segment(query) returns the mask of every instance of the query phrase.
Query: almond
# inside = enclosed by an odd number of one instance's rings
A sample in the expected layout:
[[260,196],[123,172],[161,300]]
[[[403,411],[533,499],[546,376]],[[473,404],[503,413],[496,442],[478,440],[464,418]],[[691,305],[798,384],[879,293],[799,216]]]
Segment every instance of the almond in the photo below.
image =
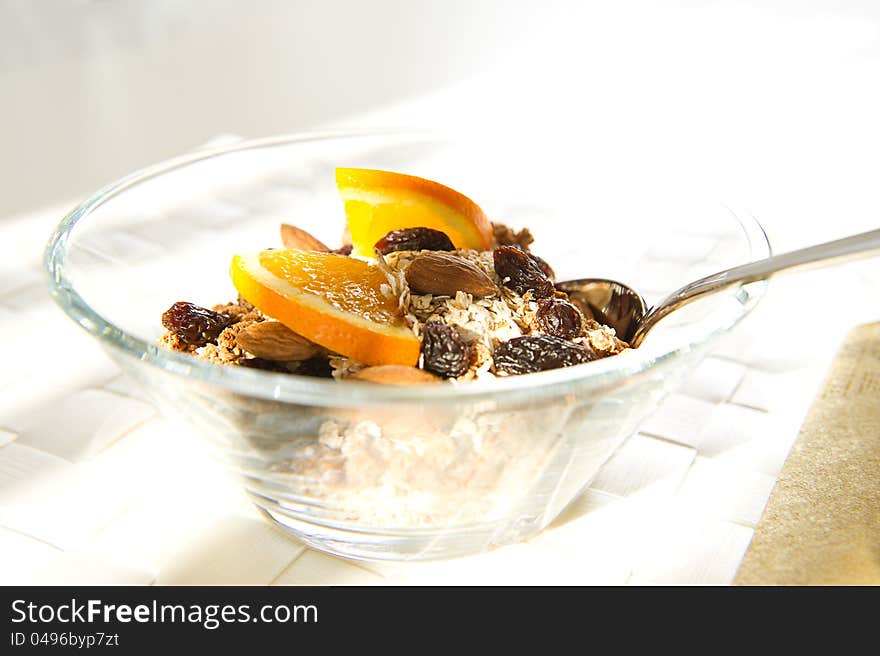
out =
[[421,253],[413,259],[406,273],[406,279],[412,291],[418,294],[429,294],[454,296],[459,290],[478,297],[496,294],[498,290],[491,278],[477,264],[458,256],[441,252]]
[[264,321],[252,324],[240,331],[236,336],[236,343],[240,348],[257,357],[269,360],[284,362],[300,361],[308,359],[319,353],[320,347],[294,332],[278,321]]
[[365,368],[350,376],[351,379],[394,385],[406,385],[441,382],[440,378],[430,373],[416,367],[397,365],[380,365]]
[[295,226],[287,224],[281,224],[281,241],[285,247],[291,249],[329,252],[331,249],[309,233]]

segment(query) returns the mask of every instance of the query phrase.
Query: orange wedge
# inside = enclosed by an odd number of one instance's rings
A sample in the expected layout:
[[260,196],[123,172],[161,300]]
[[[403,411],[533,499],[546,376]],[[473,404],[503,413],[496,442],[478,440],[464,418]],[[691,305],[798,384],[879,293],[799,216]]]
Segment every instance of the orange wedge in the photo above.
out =
[[398,316],[396,300],[385,298],[379,287],[387,280],[376,266],[361,260],[331,253],[295,250],[269,250],[256,254],[234,256],[230,271],[233,283],[241,296],[268,316],[278,320],[295,332],[332,351],[368,365],[417,365],[421,343]]
[[409,175],[372,169],[338,168],[336,172],[337,187],[344,203],[347,222],[355,254],[372,258],[374,244],[392,230],[417,227],[426,227],[445,232],[456,248],[487,250],[492,247],[493,235],[491,223],[478,205],[457,191],[433,181]]

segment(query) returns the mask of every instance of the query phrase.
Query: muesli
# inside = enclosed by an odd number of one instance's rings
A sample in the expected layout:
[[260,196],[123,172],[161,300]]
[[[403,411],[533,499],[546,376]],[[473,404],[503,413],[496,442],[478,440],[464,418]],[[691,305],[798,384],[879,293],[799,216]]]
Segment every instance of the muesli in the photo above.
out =
[[281,248],[249,256],[235,256],[230,274],[240,294],[235,301],[206,308],[182,301],[173,304],[162,316],[164,346],[218,363],[286,373],[393,384],[456,383],[529,373],[580,364],[619,353],[627,347],[608,326],[598,323],[586,308],[555,288],[552,266],[532,252],[533,236],[527,228],[517,231],[487,219],[477,205],[459,193],[432,181],[397,173],[359,169],[339,169],[336,176],[348,219],[341,247],[332,249],[301,228],[287,224],[281,225]]

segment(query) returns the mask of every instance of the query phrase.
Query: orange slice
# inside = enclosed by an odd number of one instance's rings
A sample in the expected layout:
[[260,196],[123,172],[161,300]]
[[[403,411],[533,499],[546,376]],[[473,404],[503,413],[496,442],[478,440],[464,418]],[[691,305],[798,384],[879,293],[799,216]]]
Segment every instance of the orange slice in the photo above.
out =
[[337,188],[344,203],[347,221],[355,254],[372,258],[374,244],[392,230],[417,227],[427,227],[445,232],[457,248],[488,250],[493,244],[493,233],[491,223],[478,205],[457,191],[433,181],[409,175],[379,170],[348,168],[337,168],[336,173]]
[[417,365],[421,343],[398,316],[396,300],[387,298],[380,292],[380,285],[388,281],[375,265],[357,259],[330,253],[295,250],[269,250],[256,254],[234,256],[230,271],[233,283],[241,296],[268,316],[278,320],[295,332],[328,349],[368,365]]

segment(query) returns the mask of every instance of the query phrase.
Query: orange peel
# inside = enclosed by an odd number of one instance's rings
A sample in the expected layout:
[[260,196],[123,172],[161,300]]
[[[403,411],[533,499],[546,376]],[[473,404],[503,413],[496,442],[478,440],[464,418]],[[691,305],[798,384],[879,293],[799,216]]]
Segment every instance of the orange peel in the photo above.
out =
[[355,254],[365,257],[372,257],[374,244],[391,231],[405,228],[426,227],[445,232],[457,249],[490,250],[493,243],[493,232],[491,223],[482,210],[476,203],[459,192],[434,181],[410,175],[373,169],[336,168],[337,188],[344,203],[347,225]]

